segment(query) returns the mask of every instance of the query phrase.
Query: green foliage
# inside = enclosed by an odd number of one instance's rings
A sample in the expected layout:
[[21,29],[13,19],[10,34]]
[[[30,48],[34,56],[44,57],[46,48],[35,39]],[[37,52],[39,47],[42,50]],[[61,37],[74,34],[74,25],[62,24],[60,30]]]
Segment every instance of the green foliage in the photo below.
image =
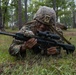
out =
[[[33,17],[36,12],[40,6],[47,6],[53,8],[54,8],[54,3],[55,3],[56,2],[56,3],[55,7],[56,5],[56,10],[57,18],[61,19],[60,18],[64,20],[65,19],[60,17],[64,15],[65,17],[66,18],[67,16],[72,18],[73,17],[72,14],[73,16],[73,11],[75,11],[76,6],[74,0],[55,0],[55,1],[55,2],[54,1],[54,0],[32,0],[28,0],[28,7],[27,5],[28,13],[27,11],[28,17],[28,21],[33,19]],[[2,23],[4,23],[6,28],[6,25],[8,28],[8,22],[14,23],[12,22],[18,22],[18,0],[10,0],[12,1],[8,0],[1,0],[1,5],[3,16],[5,19],[6,20]],[[20,0],[22,1],[22,21],[24,24],[25,20],[25,15],[24,17],[25,13],[24,0]],[[68,26],[70,21],[70,26],[71,24],[70,20],[68,23],[67,19],[66,21],[68,24]],[[6,12],[4,11],[7,10]]]
[[63,22],[65,25],[70,27],[71,26],[72,27],[73,22],[72,18],[70,14],[69,14],[65,16],[60,18],[62,24]]
[[[56,8],[57,20],[59,17],[60,21],[61,22],[65,24],[68,23],[66,24],[73,27],[72,24],[73,26],[73,16],[71,15],[74,15],[73,12],[74,11],[76,7],[74,1],[75,0],[56,0],[58,1],[54,0],[56,1],[56,6],[55,4]],[[32,18],[33,18],[34,15],[39,7],[39,6],[43,6],[43,5],[53,8],[54,7],[53,2],[53,0],[43,0],[45,1],[41,0],[42,1],[38,0],[34,0],[30,1],[30,2],[28,6],[28,12],[30,13],[29,18]],[[66,20],[66,18],[67,17],[70,19]],[[63,14],[65,17],[62,18]],[[72,20],[70,20],[71,18]],[[62,22],[62,20],[63,20],[63,21]],[[69,20],[69,21],[68,22],[68,20]],[[66,21],[66,22],[65,23],[65,21]],[[72,21],[72,22],[71,23],[71,21]],[[32,16],[32,17],[31,17],[31,16]]]

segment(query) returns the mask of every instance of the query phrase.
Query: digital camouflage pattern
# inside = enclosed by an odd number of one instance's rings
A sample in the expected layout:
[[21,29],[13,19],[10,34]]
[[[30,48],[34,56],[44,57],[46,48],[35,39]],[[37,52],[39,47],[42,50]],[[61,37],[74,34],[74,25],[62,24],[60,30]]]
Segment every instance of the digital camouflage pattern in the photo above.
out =
[[[54,10],[48,7],[44,6],[40,7],[36,14],[35,13],[34,20],[35,18],[37,22],[40,22],[46,25],[49,25],[47,24],[51,25],[55,25],[56,23],[56,15]],[[9,49],[9,51],[10,55],[20,57],[20,58],[24,58],[26,55],[26,50],[23,52],[19,51],[21,50],[21,45],[25,42],[23,41],[22,41],[14,39]],[[37,29],[33,28],[35,29],[32,28],[36,25],[30,25],[32,26],[29,25],[27,26],[23,26],[19,32],[17,33],[21,33],[27,36],[32,35],[37,35],[32,32],[32,31]],[[44,53],[40,46],[36,45],[30,50],[32,51],[36,54],[40,53],[43,54]],[[51,30],[50,31],[51,33]],[[58,41],[59,41],[59,40],[58,39]]]
[[61,29],[62,30],[67,30],[67,26],[62,23],[58,22],[56,22],[56,27]]
[[[14,39],[9,49],[9,53],[13,56],[23,57],[26,56],[26,51],[22,53],[20,51],[21,45],[25,42],[23,41]],[[17,32],[20,33],[21,33],[25,35],[26,31],[27,33],[29,29],[29,27],[25,26],[27,27],[23,26],[20,31]]]
[[[10,55],[15,56],[20,58],[24,58],[26,55],[26,50],[23,52],[19,51],[21,50],[21,47],[24,42],[24,41],[14,39],[11,45],[10,46],[9,51]],[[28,25],[29,26],[23,26],[20,31],[17,32],[20,33],[21,33],[27,36],[33,36],[34,34],[32,31],[32,26]],[[32,53],[39,54],[37,53],[42,53],[41,50],[41,48],[37,45],[36,45],[30,50]]]
[[[10,46],[9,51],[10,55],[15,56],[20,58],[24,58],[26,55],[26,49],[24,52],[20,52],[21,47],[24,42],[24,41],[14,39],[11,45]],[[17,33],[21,33],[27,36],[31,35],[34,35],[34,33],[32,32],[30,27],[29,26],[26,26],[22,27],[22,29]],[[41,47],[37,45],[37,46],[34,47],[30,50],[28,50],[33,52],[31,53],[40,54],[38,53],[44,54],[44,52],[42,51],[45,51],[41,49],[43,48],[39,48]],[[60,40],[57,40],[61,42],[61,38]],[[58,49],[59,51],[60,46]],[[27,34],[28,32],[28,35]],[[50,46],[51,46],[51,45],[50,44]]]
[[34,19],[35,19],[44,24],[48,25],[53,24],[51,25],[55,25],[56,21],[56,14],[54,10],[53,9],[46,6],[41,6],[36,13],[34,17]]

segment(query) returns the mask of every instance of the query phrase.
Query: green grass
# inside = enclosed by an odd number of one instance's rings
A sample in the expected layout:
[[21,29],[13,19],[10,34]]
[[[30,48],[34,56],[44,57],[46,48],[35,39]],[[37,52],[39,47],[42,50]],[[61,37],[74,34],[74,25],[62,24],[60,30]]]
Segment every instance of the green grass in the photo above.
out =
[[[76,75],[76,50],[73,54],[72,56],[71,54],[67,55],[64,50],[63,51],[62,49],[61,56],[56,56],[58,57],[52,56],[48,57],[37,55],[31,55],[29,54],[28,56],[28,53],[25,60],[16,60],[16,58],[9,55],[8,49],[13,39],[13,38],[8,36],[0,35],[0,75]],[[76,48],[76,36],[70,36],[72,35],[67,36],[66,34],[66,38],[69,39],[71,37],[73,38],[69,41],[73,43],[71,44],[74,44]],[[69,30],[65,32],[74,32],[76,29],[74,30]]]
[[7,62],[5,61],[10,61],[11,58],[8,57],[10,57],[8,51],[8,49],[12,41],[12,37],[10,37],[2,35],[2,37],[0,34],[0,63]]

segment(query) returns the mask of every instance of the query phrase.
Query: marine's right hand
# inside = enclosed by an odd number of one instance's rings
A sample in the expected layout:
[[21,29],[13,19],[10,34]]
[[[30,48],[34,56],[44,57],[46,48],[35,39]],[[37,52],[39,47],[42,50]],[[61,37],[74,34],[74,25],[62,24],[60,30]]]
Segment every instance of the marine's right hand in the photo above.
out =
[[37,39],[33,38],[29,39],[28,41],[24,42],[24,43],[22,46],[23,51],[25,49],[31,49],[33,46],[37,44]]

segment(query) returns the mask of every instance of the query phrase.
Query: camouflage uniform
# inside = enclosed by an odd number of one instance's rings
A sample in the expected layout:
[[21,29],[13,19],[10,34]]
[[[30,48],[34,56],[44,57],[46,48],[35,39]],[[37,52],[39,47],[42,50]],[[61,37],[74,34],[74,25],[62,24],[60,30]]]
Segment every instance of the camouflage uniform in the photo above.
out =
[[[34,17],[34,19],[38,19],[36,20],[44,24],[44,22],[47,26],[47,22],[49,24],[53,24],[55,27],[56,19],[56,15],[54,10],[48,7],[44,6],[40,7],[40,8],[37,12]],[[23,41],[22,41],[14,39],[12,44],[11,45],[9,49],[9,53],[14,56],[20,57],[24,58],[26,55],[26,50],[23,52],[21,52],[21,45],[25,42]],[[32,51],[36,54],[41,53],[42,53],[42,50],[38,44],[34,46],[31,50]],[[27,26],[22,27],[22,29],[18,32],[24,34],[24,36],[27,31],[32,31],[31,28],[33,28],[29,25]],[[32,26],[33,26],[33,25],[32,24]],[[50,32],[51,32],[51,31],[50,30]],[[36,35],[36,34],[35,33],[35,35]],[[44,52],[43,51],[43,53],[44,53]]]
[[[23,58],[26,56],[26,50],[23,52],[19,51],[21,50],[21,47],[24,42],[24,41],[14,39],[9,49],[9,53],[13,56],[15,56]],[[26,26],[22,27],[20,31],[17,33],[21,33],[25,35],[27,33],[29,32],[27,31],[31,31],[31,28],[29,26]],[[36,45],[31,49],[35,54],[36,52],[36,54],[41,52],[41,49],[37,46]]]

